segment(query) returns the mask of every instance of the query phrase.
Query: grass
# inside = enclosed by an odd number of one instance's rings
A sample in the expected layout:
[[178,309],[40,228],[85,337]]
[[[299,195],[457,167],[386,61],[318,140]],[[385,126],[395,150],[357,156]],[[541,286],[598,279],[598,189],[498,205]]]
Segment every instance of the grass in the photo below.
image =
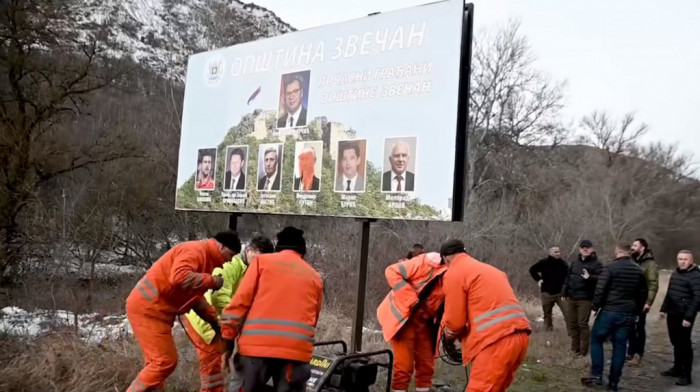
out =
[[[62,332],[32,340],[0,337],[0,390],[10,392],[45,390],[58,391],[112,392],[125,390],[142,366],[143,361],[139,347],[133,339],[126,339],[96,346],[83,343],[70,333]],[[564,385],[568,391],[581,391],[580,378],[587,374],[590,358],[575,358],[568,352],[569,342],[563,318],[559,310],[555,307],[554,324],[555,330],[551,332],[545,331],[541,322],[533,321],[542,315],[539,298],[528,298],[521,301],[533,328],[526,362],[520,368],[509,392],[547,392],[562,391]],[[176,392],[197,390],[199,385],[198,361],[193,347],[179,325],[174,329],[179,355],[178,367],[168,380],[168,391]],[[329,309],[323,308],[316,336],[317,341],[343,340],[350,345],[351,329],[351,318]],[[435,381],[442,384],[447,383],[461,392],[466,384],[464,367],[448,365],[437,358]],[[380,333],[365,330],[363,337],[363,352],[374,351],[390,348]],[[665,293],[668,276],[663,274],[660,289],[652,314],[658,315],[658,309]],[[374,390],[383,390],[386,373],[381,370]]]
[[[83,343],[74,335],[68,332],[61,332],[35,339],[20,339],[5,337],[0,340],[0,390],[11,392],[45,390],[66,391],[124,391],[140,369],[143,361],[139,347],[133,339],[125,339],[96,346]],[[582,366],[582,364],[567,358],[560,348],[568,346],[562,320],[557,317],[557,331],[551,333],[537,332],[532,337],[528,361],[519,372],[514,391],[548,391],[549,386],[561,385],[561,377],[555,376],[566,366]],[[198,360],[193,347],[178,325],[174,330],[179,354],[178,367],[168,380],[167,390],[174,392],[198,390],[199,383]],[[343,340],[350,345],[351,331],[351,320],[324,309],[318,326],[317,341]],[[437,359],[436,366],[436,381],[448,382],[452,385],[465,385],[465,374],[463,368],[448,365]],[[371,330],[363,333],[363,352],[378,351],[391,347],[384,340],[380,332]],[[528,301],[523,303],[531,318],[541,314],[534,301]],[[386,372],[381,370],[374,390],[384,390]],[[546,347],[546,340],[550,340],[552,346]],[[386,357],[377,357],[376,360],[384,361]],[[532,385],[530,389],[519,385]],[[537,330],[538,323],[532,322]]]

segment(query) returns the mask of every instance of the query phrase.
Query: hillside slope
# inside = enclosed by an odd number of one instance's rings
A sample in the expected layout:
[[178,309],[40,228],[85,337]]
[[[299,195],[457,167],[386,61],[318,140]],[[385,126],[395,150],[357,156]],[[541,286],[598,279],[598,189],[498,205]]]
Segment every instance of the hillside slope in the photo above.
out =
[[127,56],[143,66],[173,80],[183,81],[188,55],[238,43],[282,34],[296,30],[268,10],[251,3],[247,4],[236,0],[77,0],[71,5],[77,26],[67,26],[76,29],[80,37],[85,40],[99,32],[107,33],[112,43],[110,53],[117,57]]

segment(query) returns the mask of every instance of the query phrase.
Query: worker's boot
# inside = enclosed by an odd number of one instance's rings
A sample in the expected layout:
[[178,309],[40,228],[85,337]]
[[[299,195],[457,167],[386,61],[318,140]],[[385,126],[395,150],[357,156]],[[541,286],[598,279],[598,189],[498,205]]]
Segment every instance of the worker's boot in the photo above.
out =
[[660,374],[665,377],[673,377],[673,378],[682,376],[681,375],[681,372],[677,369],[674,367],[671,368],[671,369],[661,372]]
[[595,386],[599,386],[603,385],[603,382],[602,377],[589,376],[581,379],[581,383],[585,386],[591,387]]
[[640,355],[636,354],[635,354],[629,362],[629,366],[639,367],[641,364],[642,359]]
[[676,383],[676,385],[681,386],[687,386],[692,384],[691,376],[689,371],[684,371],[682,376],[680,377]]

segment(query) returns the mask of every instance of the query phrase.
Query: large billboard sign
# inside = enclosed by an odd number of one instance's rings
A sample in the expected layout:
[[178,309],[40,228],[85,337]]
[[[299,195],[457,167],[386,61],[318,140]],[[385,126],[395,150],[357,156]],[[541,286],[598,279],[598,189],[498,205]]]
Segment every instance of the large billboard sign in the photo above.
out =
[[456,219],[448,208],[450,200],[463,197],[464,127],[464,100],[465,52],[464,0],[447,0],[255,41],[190,56],[188,64],[177,177],[176,209],[182,210],[424,220],[451,220]]

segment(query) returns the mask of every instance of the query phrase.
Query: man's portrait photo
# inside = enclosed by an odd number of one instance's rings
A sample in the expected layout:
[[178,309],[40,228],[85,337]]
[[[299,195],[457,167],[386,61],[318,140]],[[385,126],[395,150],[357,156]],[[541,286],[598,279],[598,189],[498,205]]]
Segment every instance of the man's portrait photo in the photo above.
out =
[[272,144],[261,144],[259,149],[258,160],[258,184],[257,189],[261,191],[281,191],[282,162],[283,144],[281,143],[274,143]]
[[307,113],[310,71],[308,70],[299,72],[282,75],[280,93],[280,102],[277,119],[277,128],[305,127],[307,123]]
[[320,191],[320,187],[322,167],[323,140],[317,141],[301,141],[296,143],[295,148],[295,157],[294,180],[293,190],[301,192],[316,192]]
[[354,140],[343,140],[339,141],[337,146],[335,178],[335,185],[334,190],[340,193],[361,192],[365,192],[366,154],[366,139],[356,139]]
[[246,189],[246,167],[247,169],[246,159],[248,155],[248,146],[244,145],[227,146],[226,151],[225,172],[223,188],[225,191],[244,190]]
[[204,149],[199,149],[198,152],[197,167],[195,181],[195,190],[213,190],[215,187],[215,178],[216,156],[217,151],[216,148],[208,148]]
[[412,136],[410,137],[403,137],[389,138],[385,139],[384,154],[384,172],[382,178],[382,192],[413,192],[415,185],[415,161],[417,141],[417,137]]

